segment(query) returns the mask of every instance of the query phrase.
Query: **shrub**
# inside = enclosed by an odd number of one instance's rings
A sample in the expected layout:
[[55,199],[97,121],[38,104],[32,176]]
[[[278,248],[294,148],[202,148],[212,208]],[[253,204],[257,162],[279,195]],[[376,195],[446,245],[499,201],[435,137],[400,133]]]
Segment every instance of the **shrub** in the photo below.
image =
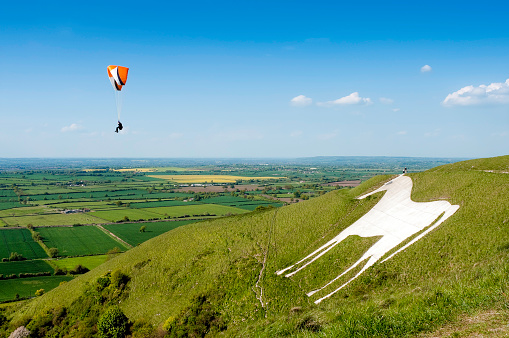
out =
[[130,279],[128,276],[117,269],[112,272],[111,275],[110,281],[112,286],[116,288],[123,288],[127,283]]
[[0,327],[7,323],[7,317],[2,313],[0,313]]
[[207,334],[213,334],[227,329],[226,323],[219,313],[207,299],[205,295],[201,295],[193,298],[191,306],[183,310],[178,318],[169,317],[164,324],[163,328],[168,331],[168,337],[202,337]]
[[41,237],[40,233],[34,231],[32,234],[32,237],[34,241],[39,242],[37,241],[42,241],[42,235]]
[[110,283],[110,278],[107,276],[102,276],[98,278],[97,277],[96,284],[98,285],[97,289],[100,290],[101,290],[109,286],[111,282]]
[[97,328],[99,332],[99,336],[103,338],[121,338],[125,337],[127,333],[128,323],[128,319],[122,311],[118,306],[112,306],[100,317],[97,323]]
[[91,271],[88,268],[80,264],[78,264],[71,270],[68,272],[72,275],[81,274],[87,273],[85,272]]
[[35,292],[35,296],[42,296],[44,294],[45,290],[44,289],[40,289]]
[[9,259],[9,261],[21,261],[27,259],[22,256],[23,255],[16,253],[18,252],[11,252]]
[[64,267],[65,268],[61,268],[57,267],[54,271],[54,275],[66,275],[67,273],[67,269]]
[[57,248],[50,248],[48,251],[49,256],[52,258],[54,258],[58,256],[59,254],[59,252]]

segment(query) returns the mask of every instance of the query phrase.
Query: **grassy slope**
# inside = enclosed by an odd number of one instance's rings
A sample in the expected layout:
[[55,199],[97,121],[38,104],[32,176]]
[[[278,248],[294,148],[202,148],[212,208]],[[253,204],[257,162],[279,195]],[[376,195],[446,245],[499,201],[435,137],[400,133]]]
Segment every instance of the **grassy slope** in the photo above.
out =
[[[131,277],[129,297],[120,305],[131,320],[144,318],[155,324],[161,324],[170,316],[177,317],[195,295],[208,294],[216,308],[228,322],[228,333],[235,335],[279,335],[305,333],[320,328],[321,334],[335,336],[403,336],[434,329],[439,325],[455,319],[459,314],[486,308],[503,308],[509,301],[504,294],[509,284],[505,263],[509,257],[509,198],[509,174],[485,172],[485,170],[509,171],[509,156],[471,161],[439,167],[423,173],[410,175],[414,182],[413,199],[417,201],[444,199],[461,206],[458,212],[438,228],[387,262],[376,265],[347,287],[317,306],[304,294],[315,286],[336,276],[338,271],[354,261],[375,239],[350,238],[336,251],[289,279],[275,274],[277,270],[292,264],[317,248],[364,214],[380,199],[381,193],[358,202],[354,197],[370,190],[389,177],[376,177],[355,189],[336,191],[311,200],[275,210],[186,225],[148,241],[70,282],[27,304],[15,314],[14,320],[18,320],[46,308],[69,304],[84,288],[84,283],[119,267]],[[257,284],[263,288],[262,303],[258,298],[261,290],[256,285],[266,254],[267,258],[262,280]]]

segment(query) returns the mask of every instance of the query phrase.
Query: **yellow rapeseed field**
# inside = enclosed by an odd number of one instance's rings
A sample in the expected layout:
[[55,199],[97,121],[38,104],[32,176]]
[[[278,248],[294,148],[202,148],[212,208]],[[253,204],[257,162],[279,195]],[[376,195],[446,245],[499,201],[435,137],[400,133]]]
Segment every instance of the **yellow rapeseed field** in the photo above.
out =
[[248,177],[228,175],[148,175],[149,177],[165,179],[179,183],[234,183],[238,180],[248,180],[252,179],[261,180],[267,180],[283,178],[284,177]]

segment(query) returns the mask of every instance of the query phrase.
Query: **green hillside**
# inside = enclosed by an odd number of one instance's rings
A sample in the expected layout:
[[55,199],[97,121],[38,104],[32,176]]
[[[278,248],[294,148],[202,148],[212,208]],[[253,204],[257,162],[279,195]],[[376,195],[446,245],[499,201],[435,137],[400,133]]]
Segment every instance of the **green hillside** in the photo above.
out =
[[293,264],[318,248],[365,214],[379,201],[384,193],[378,193],[362,200],[354,198],[378,187],[391,176],[378,176],[353,189],[337,190],[307,201],[279,208],[185,225],[154,238],[110,260],[86,274],[74,279],[39,297],[5,309],[4,314],[8,319],[2,327],[6,335],[20,325],[25,325],[39,336],[59,336],[88,337],[97,335],[97,322],[112,314],[118,306],[127,316],[133,337],[160,337],[167,331],[168,336],[197,336],[222,334],[228,336],[305,336],[314,335],[339,337],[414,336],[430,333],[446,325],[458,325],[458,330],[473,330],[466,324],[459,325],[464,318],[482,313],[502,313],[503,328],[507,324],[509,297],[509,156],[456,163],[409,175],[413,181],[412,199],[419,202],[446,200],[461,207],[454,215],[422,239],[384,263],[378,263],[341,291],[317,305],[305,293],[331,279],[358,259],[378,238],[350,237],[314,263],[291,278],[276,275],[276,271]]

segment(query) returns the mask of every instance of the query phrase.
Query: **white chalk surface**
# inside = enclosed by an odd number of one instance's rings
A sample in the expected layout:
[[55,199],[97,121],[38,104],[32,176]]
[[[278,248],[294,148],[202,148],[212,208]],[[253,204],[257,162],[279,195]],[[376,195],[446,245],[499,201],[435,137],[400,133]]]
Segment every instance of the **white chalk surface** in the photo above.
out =
[[[382,262],[386,261],[418,240],[437,227],[458,210],[459,205],[451,205],[448,201],[418,202],[413,202],[410,198],[412,186],[412,179],[406,176],[402,175],[388,182],[380,188],[358,198],[361,199],[381,191],[386,191],[381,200],[366,214],[321,247],[295,264],[277,272],[278,276],[288,271],[285,277],[290,277],[297,273],[322,256],[350,235],[357,235],[362,237],[383,236],[373,246],[368,249],[358,261],[322,287],[307,293],[308,297],[325,288],[353,269],[366,259],[369,259],[359,272],[352,278],[333,291],[314,302],[318,303],[336,293],[355,279],[386,254],[409,237],[429,227],[404,246],[386,258]],[[443,216],[437,219],[443,212]],[[436,220],[435,224],[429,226]]]

